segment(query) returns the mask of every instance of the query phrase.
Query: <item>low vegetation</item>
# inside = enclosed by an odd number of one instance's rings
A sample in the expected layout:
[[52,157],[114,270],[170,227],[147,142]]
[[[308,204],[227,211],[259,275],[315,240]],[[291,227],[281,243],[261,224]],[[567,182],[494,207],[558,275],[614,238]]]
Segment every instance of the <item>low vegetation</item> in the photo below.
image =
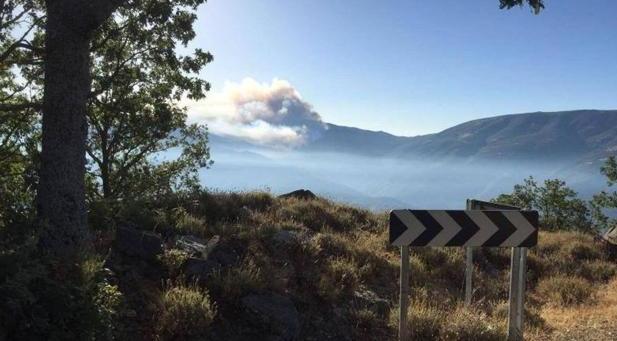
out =
[[[9,338],[33,332],[49,337],[64,337],[66,331],[57,329],[57,325],[74,326],[72,337],[92,336],[97,339],[232,339],[268,337],[276,328],[263,329],[264,322],[247,313],[246,298],[252,295],[276,295],[290,299],[300,326],[296,336],[300,339],[333,339],[376,340],[395,339],[398,320],[398,275],[399,251],[387,243],[387,216],[335,203],[324,199],[304,200],[293,198],[277,198],[267,193],[216,193],[197,191],[177,194],[155,202],[134,202],[108,211],[117,212],[105,229],[98,229],[95,246],[81,266],[83,275],[73,279],[69,274],[50,274],[36,256],[24,256],[32,242],[33,232],[2,248],[0,286],[1,337]],[[476,254],[474,305],[466,309],[462,303],[463,290],[464,254],[460,248],[422,248],[411,251],[411,308],[409,312],[410,329],[417,340],[504,340],[507,313],[509,253],[504,249],[479,249]],[[544,310],[560,308],[584,309],[594,305],[601,286],[614,280],[617,266],[589,231],[541,231],[538,246],[529,252],[526,317],[528,335],[535,337],[550,335],[556,331],[545,320]],[[114,244],[114,229],[122,224],[161,235],[165,247],[162,254],[148,266],[125,262],[111,270],[106,253]],[[230,258],[201,277],[187,271],[186,263],[193,256],[173,242],[185,235],[201,238],[205,242],[218,235],[217,253],[208,257]],[[52,297],[60,299],[79,291],[81,298],[66,300],[61,314],[54,302],[45,302]]]
[[209,327],[216,315],[216,305],[210,300],[207,290],[201,288],[195,284],[186,285],[181,283],[174,285],[169,282],[162,292],[162,299],[159,319],[156,328],[158,338],[163,340],[178,339],[193,339],[205,337],[209,331]]

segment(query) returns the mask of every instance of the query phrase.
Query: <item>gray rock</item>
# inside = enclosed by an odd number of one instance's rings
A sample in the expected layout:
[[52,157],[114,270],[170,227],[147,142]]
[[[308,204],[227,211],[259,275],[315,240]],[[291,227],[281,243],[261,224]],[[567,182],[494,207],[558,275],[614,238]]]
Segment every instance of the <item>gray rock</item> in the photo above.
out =
[[242,298],[241,301],[246,310],[255,318],[255,324],[262,326],[266,325],[274,334],[269,337],[268,340],[297,340],[300,330],[300,323],[298,313],[292,301],[287,297],[276,294],[251,294]]
[[158,256],[163,253],[162,238],[158,235],[152,232],[142,231],[128,227],[118,227],[116,233],[115,246],[115,250],[125,255],[137,257],[147,260],[156,260]]
[[310,200],[317,199],[317,197],[314,193],[309,190],[304,189],[300,189],[278,196],[281,198],[295,198],[305,200]]
[[213,236],[209,241],[190,235],[185,235],[177,238],[175,243],[175,247],[186,252],[190,255],[194,257],[206,259],[210,253],[216,249],[219,244],[220,238],[218,235]]
[[181,250],[194,257],[201,257],[205,254],[207,249],[206,244],[208,243],[204,240],[190,235],[184,235],[186,236],[181,236],[176,239],[175,246],[176,248]]
[[211,274],[216,270],[220,269],[222,265],[217,262],[210,260],[199,258],[190,258],[185,261],[184,267],[184,273],[188,276],[192,278],[205,278]]
[[377,294],[370,290],[365,288],[362,288],[354,292],[353,297],[353,305],[357,308],[361,308],[368,309],[376,313],[381,316],[386,316],[388,313],[390,308],[390,304],[388,300],[379,297]]
[[275,243],[282,245],[290,245],[295,243],[299,241],[299,236],[297,232],[285,230],[281,230],[274,234],[272,238]]
[[215,236],[207,242],[191,236],[184,236],[177,240],[181,242],[175,246],[181,246],[180,248],[192,255],[184,264],[184,273],[190,277],[197,278],[205,278],[211,274],[216,270],[226,267],[236,265],[240,257],[233,248],[220,242],[220,236]]

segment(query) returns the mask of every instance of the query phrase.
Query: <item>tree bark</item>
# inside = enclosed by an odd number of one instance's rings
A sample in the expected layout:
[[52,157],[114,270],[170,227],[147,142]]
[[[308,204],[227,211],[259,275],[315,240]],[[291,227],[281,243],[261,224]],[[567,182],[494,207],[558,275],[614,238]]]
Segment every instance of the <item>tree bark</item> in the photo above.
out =
[[47,14],[44,69],[45,73],[43,105],[41,168],[37,202],[38,214],[42,229],[39,245],[43,252],[68,260],[77,254],[88,236],[84,178],[87,129],[86,110],[91,84],[89,46],[91,33],[103,23],[121,2],[114,0],[46,0]]

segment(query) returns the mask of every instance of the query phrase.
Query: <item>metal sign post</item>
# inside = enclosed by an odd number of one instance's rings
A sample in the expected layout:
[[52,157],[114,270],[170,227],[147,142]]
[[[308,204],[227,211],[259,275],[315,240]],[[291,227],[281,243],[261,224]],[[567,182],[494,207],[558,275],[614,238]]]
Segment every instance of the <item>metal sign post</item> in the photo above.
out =
[[401,257],[400,280],[399,315],[399,340],[403,341],[407,341],[409,334],[407,320],[407,316],[409,301],[409,246],[401,246]]
[[[472,301],[473,287],[472,288],[473,268],[473,247],[465,247],[466,258],[465,279],[465,299],[464,301],[466,306],[470,306]],[[468,199],[466,202],[466,210],[471,210],[476,209],[473,201]]]
[[526,278],[526,268],[527,248],[521,247],[516,247],[512,249],[511,266],[508,322],[508,341],[522,341],[523,337],[524,298]]

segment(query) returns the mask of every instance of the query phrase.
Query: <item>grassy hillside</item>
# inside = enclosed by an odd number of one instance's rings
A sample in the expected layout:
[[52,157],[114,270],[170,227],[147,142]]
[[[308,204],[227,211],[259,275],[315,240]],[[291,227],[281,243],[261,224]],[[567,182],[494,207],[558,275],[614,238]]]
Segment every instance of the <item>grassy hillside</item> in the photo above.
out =
[[[118,339],[199,340],[283,340],[296,338],[302,340],[395,340],[397,331],[399,250],[387,244],[387,216],[319,199],[276,198],[266,193],[202,193],[191,195],[181,195],[154,203],[125,204],[113,209],[103,206],[92,210],[91,219],[97,230],[95,247],[81,266],[83,279],[104,278],[105,286],[97,285],[93,301],[99,312],[103,311],[112,327],[102,339],[114,336]],[[616,265],[592,236],[574,232],[541,232],[538,247],[530,251],[525,323],[527,338],[538,340],[578,339],[577,335],[598,335],[598,341],[617,329],[617,315],[610,302],[614,302]],[[502,249],[480,249],[476,254],[474,305],[469,310],[462,306],[464,265],[463,249],[457,248],[418,248],[411,251],[411,308],[409,312],[410,327],[416,340],[504,340],[507,311],[509,252]],[[23,274],[0,284],[0,295],[24,280]],[[4,325],[7,335],[20,326]],[[613,288],[607,294],[604,287]]]
[[[213,318],[204,322],[203,334],[215,339],[261,338],[272,335],[284,338],[286,325],[273,314],[268,321],[256,321],[243,299],[250,295],[288,298],[297,312],[299,339],[394,339],[396,335],[399,251],[387,245],[387,217],[324,200],[278,199],[266,193],[220,194],[204,194],[197,198],[178,198],[162,205],[135,207],[121,214],[137,226],[160,233],[164,238],[166,246],[161,265],[166,268],[163,282],[156,276],[149,279],[130,270],[117,274],[120,288],[129,304],[126,309],[141,312],[136,322],[143,337],[187,337],[181,327],[199,329],[196,325],[164,321],[191,318],[177,312],[189,309],[175,307],[178,302],[168,299],[171,291],[196,292],[184,305],[202,304],[199,293],[208,293],[206,309]],[[508,249],[481,249],[476,254],[474,305],[469,311],[461,304],[464,267],[463,249],[457,248],[424,248],[412,250],[410,325],[416,339],[467,340],[503,340],[506,321],[509,256]],[[559,324],[551,325],[550,321],[559,309],[592,310],[602,286],[613,279],[617,266],[607,258],[601,245],[593,241],[593,236],[574,232],[541,232],[538,246],[529,253],[526,335],[541,339],[560,334]],[[222,262],[207,276],[195,279],[186,273],[188,253],[174,247],[174,240],[186,233],[206,240],[219,235],[216,248],[230,261]]]

